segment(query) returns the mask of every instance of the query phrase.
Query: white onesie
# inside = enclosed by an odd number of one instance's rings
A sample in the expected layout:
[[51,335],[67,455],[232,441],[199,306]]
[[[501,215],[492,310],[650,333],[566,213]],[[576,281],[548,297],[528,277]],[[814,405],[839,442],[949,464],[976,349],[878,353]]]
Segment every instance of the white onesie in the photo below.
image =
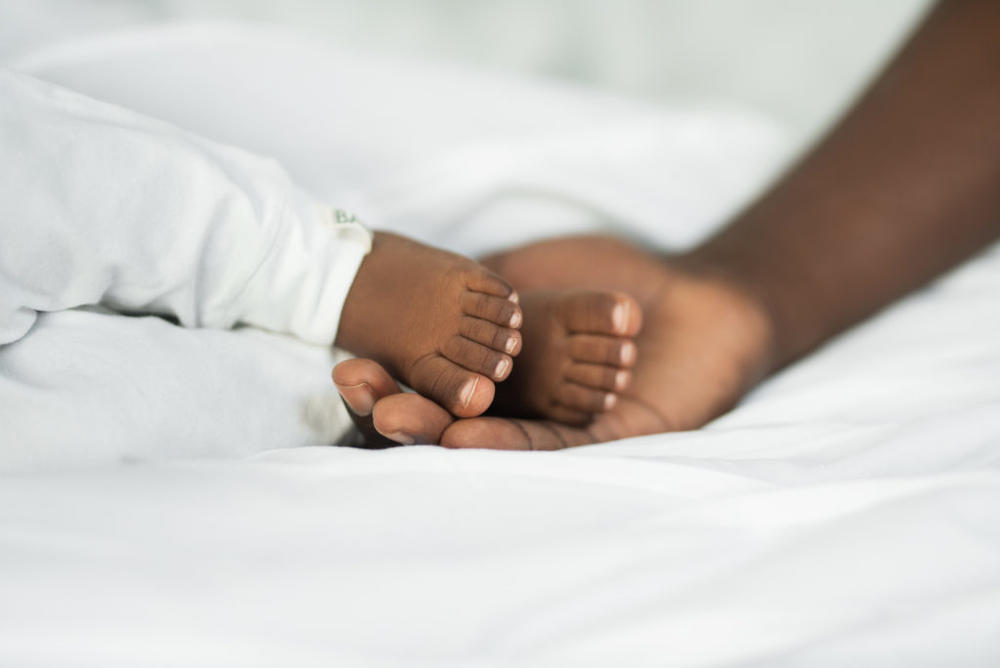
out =
[[[333,343],[345,297],[372,239],[365,228],[301,191],[275,162],[197,137],[176,127],[20,74],[0,70],[0,469],[80,463],[127,455],[244,454],[270,447],[326,442],[348,427],[329,379]],[[325,397],[312,416],[299,414],[310,404],[302,388]],[[122,313],[162,315],[184,326],[179,328],[158,317],[123,317]]]
[[16,341],[28,332],[39,313],[99,304],[123,311],[174,316],[183,326],[225,328],[241,323],[293,335],[310,342],[332,345],[345,298],[361,260],[370,248],[370,234],[349,216],[338,215],[296,187],[275,162],[205,140],[172,126],[19,74],[0,70],[0,340],[0,345]]

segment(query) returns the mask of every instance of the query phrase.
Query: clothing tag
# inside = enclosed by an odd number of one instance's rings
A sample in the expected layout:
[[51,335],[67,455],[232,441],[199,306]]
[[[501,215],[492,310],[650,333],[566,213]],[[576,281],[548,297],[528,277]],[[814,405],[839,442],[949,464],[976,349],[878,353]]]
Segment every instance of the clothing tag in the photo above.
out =
[[324,206],[325,220],[336,228],[339,236],[353,241],[361,246],[365,255],[371,250],[372,240],[372,235],[370,231],[355,214],[341,209],[336,209]]
[[333,210],[335,222],[338,224],[361,223],[360,222],[355,214],[347,212],[341,209],[335,209]]

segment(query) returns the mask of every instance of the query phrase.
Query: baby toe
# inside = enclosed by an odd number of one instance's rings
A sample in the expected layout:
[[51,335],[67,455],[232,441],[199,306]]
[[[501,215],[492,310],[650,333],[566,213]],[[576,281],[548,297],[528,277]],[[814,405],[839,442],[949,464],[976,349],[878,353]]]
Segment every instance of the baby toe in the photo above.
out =
[[462,310],[466,315],[476,317],[504,327],[519,328],[522,321],[522,311],[516,302],[500,297],[470,290],[463,293],[461,303]]
[[610,392],[599,390],[569,382],[565,382],[560,385],[556,392],[556,399],[559,404],[567,408],[586,413],[596,413],[610,410],[617,402],[617,395]]
[[433,400],[454,415],[460,417],[471,417],[479,415],[485,411],[493,401],[495,389],[493,382],[482,375],[468,370],[439,355],[429,355],[418,361],[413,367],[410,374],[410,383],[417,392]]
[[479,373],[496,381],[501,381],[507,377],[513,368],[513,363],[511,357],[462,336],[457,335],[450,338],[442,348],[441,352],[447,359],[468,370]]
[[522,344],[521,333],[517,330],[498,326],[486,320],[469,316],[464,316],[460,322],[460,334],[466,338],[495,350],[515,357],[520,351]]
[[480,270],[470,272],[465,279],[466,287],[470,290],[502,298],[515,303],[519,301],[518,295],[512,286],[505,280],[496,274],[482,267]]
[[641,309],[637,301],[625,293],[602,291],[576,291],[565,296],[559,303],[559,318],[570,332],[614,335],[619,336],[632,336],[639,332],[642,323]]
[[620,392],[626,389],[631,379],[631,373],[624,369],[614,366],[599,364],[582,363],[574,362],[568,366],[564,374],[565,379],[584,386],[612,392]]
[[637,347],[631,340],[605,336],[582,334],[569,336],[568,345],[570,357],[577,362],[609,365],[627,368],[634,365],[637,357]]

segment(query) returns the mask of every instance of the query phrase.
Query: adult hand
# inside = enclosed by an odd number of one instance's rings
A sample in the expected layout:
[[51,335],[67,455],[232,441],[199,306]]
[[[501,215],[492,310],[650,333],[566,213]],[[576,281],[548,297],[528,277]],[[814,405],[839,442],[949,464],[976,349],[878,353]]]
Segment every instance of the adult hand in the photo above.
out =
[[383,368],[371,360],[349,360],[337,366],[332,377],[360,426],[374,439],[372,430],[400,443],[438,443],[447,447],[482,447],[506,449],[555,449],[652,433],[698,428],[727,409],[770,368],[771,354],[769,321],[753,296],[719,276],[704,272],[684,258],[663,259],[615,239],[600,237],[576,237],[539,243],[486,259],[486,263],[505,276],[522,291],[576,287],[619,290],[633,295],[643,308],[645,325],[637,337],[638,357],[630,387],[620,394],[617,404],[585,427],[571,427],[553,421],[494,416],[457,420],[441,407],[416,394],[403,393]]

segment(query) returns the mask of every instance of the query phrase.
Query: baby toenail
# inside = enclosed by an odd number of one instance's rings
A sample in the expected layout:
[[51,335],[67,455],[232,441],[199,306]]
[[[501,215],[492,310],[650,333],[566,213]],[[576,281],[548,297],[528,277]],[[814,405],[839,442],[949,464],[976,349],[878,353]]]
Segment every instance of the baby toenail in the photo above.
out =
[[509,367],[509,362],[505,359],[501,359],[496,366],[494,373],[495,378],[502,378],[506,373]]
[[519,303],[519,297],[518,293],[515,291],[510,294],[508,298],[511,302],[515,303]]
[[609,410],[616,404],[617,400],[617,395],[613,394],[607,394],[604,399],[603,405],[605,410]]
[[522,315],[518,310],[511,315],[509,322],[509,326],[513,328],[517,328],[521,325],[522,319]]
[[615,374],[614,385],[615,389],[619,390],[624,389],[627,383],[628,379],[628,372],[624,371],[619,371]]
[[516,338],[511,337],[507,341],[505,345],[505,351],[509,354],[513,354],[517,346],[517,342]]
[[636,345],[629,343],[622,347],[621,352],[621,362],[624,364],[628,364],[632,362],[635,358],[636,354],[635,346]]
[[460,395],[460,400],[463,406],[464,407],[468,407],[472,400],[480,378],[477,376],[464,384],[463,388]]
[[612,314],[612,321],[615,332],[624,332],[627,325],[627,305],[619,304],[614,307]]

